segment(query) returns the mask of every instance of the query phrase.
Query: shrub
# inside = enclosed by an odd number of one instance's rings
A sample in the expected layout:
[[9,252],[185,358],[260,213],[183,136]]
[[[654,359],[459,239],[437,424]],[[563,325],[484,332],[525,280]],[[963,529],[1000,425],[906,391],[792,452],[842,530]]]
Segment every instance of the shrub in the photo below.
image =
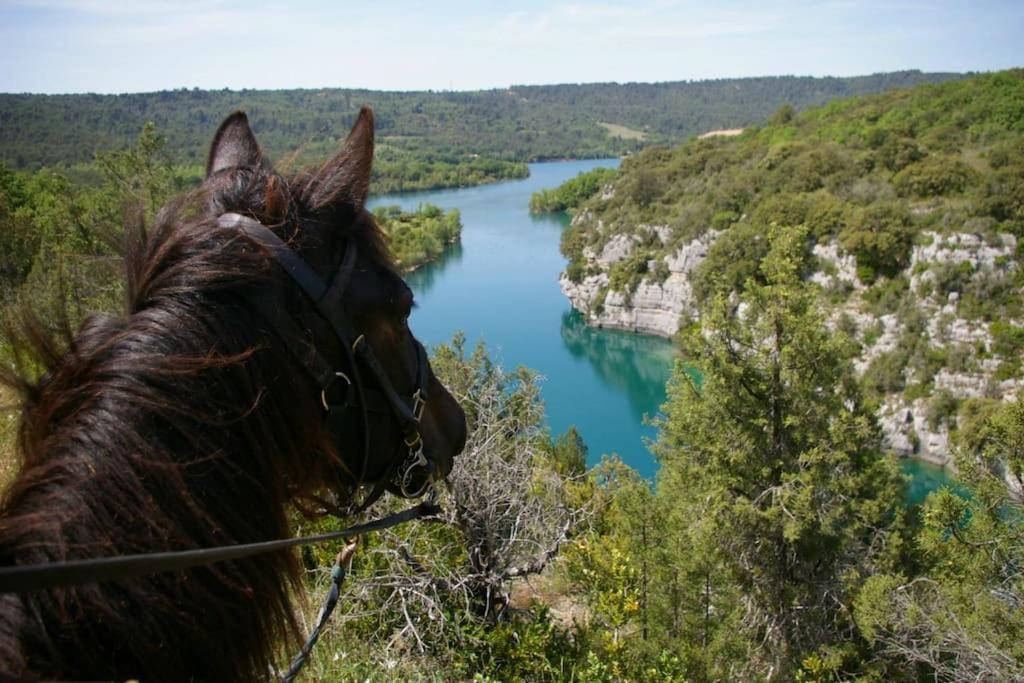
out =
[[566,268],[566,277],[572,282],[578,284],[582,281],[585,275],[585,266],[583,260],[578,258],[569,262]]
[[884,394],[895,393],[903,390],[905,386],[904,371],[908,360],[906,352],[898,350],[881,354],[873,359],[865,371],[862,380],[864,387],[869,391],[876,394]]
[[926,409],[926,418],[930,429],[934,431],[939,428],[940,424],[944,423],[952,427],[952,420],[955,416],[959,407],[961,400],[947,390],[941,390],[935,394],[929,402]]
[[907,166],[893,177],[893,183],[900,195],[921,197],[942,196],[961,192],[977,180],[978,175],[974,170],[958,159],[944,156],[929,156]]
[[840,244],[857,259],[859,277],[868,284],[879,275],[893,276],[908,263],[913,242],[913,232],[910,217],[905,207],[892,203],[873,204],[853,212],[849,223],[839,234]]
[[617,170],[608,168],[596,168],[590,171],[583,172],[553,189],[545,189],[533,194],[530,201],[530,211],[535,213],[542,212],[550,212],[573,211],[579,208],[585,201],[598,194],[604,186],[613,181],[617,175]]
[[906,278],[898,277],[899,278],[886,279],[878,282],[864,292],[862,296],[869,312],[878,317],[896,312],[909,290],[909,283]]
[[1024,327],[1017,326],[1002,320],[997,320],[990,324],[989,331],[993,338],[993,352],[1004,357],[1018,356],[1024,348]]

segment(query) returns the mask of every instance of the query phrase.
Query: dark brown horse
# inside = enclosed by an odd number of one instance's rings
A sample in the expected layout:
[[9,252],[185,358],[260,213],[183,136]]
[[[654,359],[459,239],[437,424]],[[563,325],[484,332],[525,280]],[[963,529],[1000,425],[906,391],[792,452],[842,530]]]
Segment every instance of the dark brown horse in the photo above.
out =
[[[232,114],[218,130],[209,155],[206,180],[198,190],[161,211],[152,230],[126,229],[129,305],[124,315],[94,315],[61,341],[28,334],[14,344],[26,370],[5,377],[24,397],[19,440],[21,469],[0,502],[0,567],[254,542],[288,536],[291,509],[318,515],[359,499],[359,491],[406,490],[394,474],[420,446],[431,466],[406,475],[421,480],[446,476],[466,437],[463,411],[434,376],[406,323],[414,297],[390,261],[382,234],[365,208],[373,151],[373,115],[364,108],[339,154],[318,170],[283,179],[264,159],[243,113]],[[227,680],[266,678],[283,641],[293,643],[298,630],[291,602],[302,569],[294,552],[280,552],[252,559],[130,580],[0,595],[0,674],[31,678],[180,680],[189,678]],[[268,226],[339,297],[330,308],[319,307],[258,231]],[[426,404],[366,411],[370,392],[388,399],[427,395]],[[317,382],[317,364],[341,373],[336,388]],[[339,397],[360,374],[366,395]],[[422,416],[412,429],[403,417]]]

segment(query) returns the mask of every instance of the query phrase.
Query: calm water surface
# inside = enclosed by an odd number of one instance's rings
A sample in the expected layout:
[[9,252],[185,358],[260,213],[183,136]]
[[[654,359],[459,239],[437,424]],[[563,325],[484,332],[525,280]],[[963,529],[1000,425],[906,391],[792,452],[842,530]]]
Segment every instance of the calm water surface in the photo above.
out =
[[[665,400],[665,386],[677,353],[669,341],[656,337],[588,328],[559,290],[558,278],[566,263],[559,251],[560,234],[569,222],[563,215],[530,215],[528,208],[531,193],[543,188],[552,188],[584,171],[600,166],[617,167],[617,159],[530,164],[530,178],[471,188],[391,195],[375,198],[370,206],[397,204],[408,210],[428,202],[446,209],[459,208],[463,224],[462,243],[452,248],[439,260],[413,273],[407,278],[419,301],[410,323],[419,338],[429,345],[450,340],[455,331],[464,331],[470,344],[483,340],[506,369],[524,364],[545,376],[542,391],[552,432],[558,434],[575,424],[589,447],[589,464],[597,463],[602,454],[615,453],[645,476],[652,477],[657,466],[644,441],[654,436],[654,429],[644,424],[644,416],[656,415]],[[905,460],[902,468],[913,478],[909,496],[915,501],[950,480],[940,468]]]
[[656,414],[665,399],[664,387],[672,366],[675,351],[668,341],[654,337],[587,328],[560,291],[557,280],[566,263],[559,251],[560,234],[569,222],[563,215],[532,216],[528,210],[530,195],[539,189],[554,187],[583,171],[600,166],[617,167],[617,159],[530,164],[530,178],[471,188],[383,196],[373,200],[372,205],[398,204],[409,210],[424,202],[461,210],[463,229],[461,244],[449,250],[442,259],[411,274],[407,279],[415,292],[418,304],[410,324],[423,343],[434,344],[449,340],[457,329],[464,331],[470,344],[482,340],[508,370],[520,364],[537,370],[545,379],[541,388],[552,433],[559,434],[574,424],[588,445],[591,465],[604,453],[615,453],[646,476],[654,475],[655,463],[644,444],[644,437],[654,437],[653,429],[643,424],[643,416]]

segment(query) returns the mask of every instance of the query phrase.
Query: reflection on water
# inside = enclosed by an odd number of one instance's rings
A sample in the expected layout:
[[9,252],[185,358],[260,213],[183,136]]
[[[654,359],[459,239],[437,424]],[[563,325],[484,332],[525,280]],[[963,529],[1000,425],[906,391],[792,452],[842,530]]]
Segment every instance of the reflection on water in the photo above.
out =
[[448,268],[461,262],[463,255],[463,247],[460,241],[446,248],[440,257],[435,260],[424,265],[405,276],[405,280],[414,291],[418,292],[421,297],[427,296],[436,283],[441,279]]
[[564,346],[573,357],[587,360],[604,383],[627,397],[633,414],[637,419],[656,413],[665,401],[665,385],[670,375],[677,352],[669,341],[656,337],[615,330],[603,330],[587,327],[580,312],[573,310],[562,314],[561,335]]
[[560,236],[561,231],[569,226],[571,222],[571,217],[566,213],[541,213],[541,214],[527,213],[530,223],[537,225],[549,225],[556,229]]

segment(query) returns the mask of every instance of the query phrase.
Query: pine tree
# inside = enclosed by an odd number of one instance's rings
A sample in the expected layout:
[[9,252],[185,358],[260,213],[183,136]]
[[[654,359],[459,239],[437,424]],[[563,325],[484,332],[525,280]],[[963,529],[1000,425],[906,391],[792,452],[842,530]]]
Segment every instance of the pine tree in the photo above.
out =
[[843,335],[827,330],[813,291],[801,280],[807,244],[806,230],[773,228],[757,280],[750,279],[742,297],[720,295],[710,303],[701,322],[683,336],[684,360],[677,365],[654,450],[662,465],[656,493],[668,527],[667,554],[661,571],[675,574],[675,587],[661,592],[662,613],[679,615],[666,626],[683,629],[690,651],[703,654],[708,676],[789,679],[802,668],[810,675],[847,672],[856,655],[851,607],[854,588],[897,551],[902,483],[892,462],[881,455],[878,429],[862,401],[848,360],[850,353]]

